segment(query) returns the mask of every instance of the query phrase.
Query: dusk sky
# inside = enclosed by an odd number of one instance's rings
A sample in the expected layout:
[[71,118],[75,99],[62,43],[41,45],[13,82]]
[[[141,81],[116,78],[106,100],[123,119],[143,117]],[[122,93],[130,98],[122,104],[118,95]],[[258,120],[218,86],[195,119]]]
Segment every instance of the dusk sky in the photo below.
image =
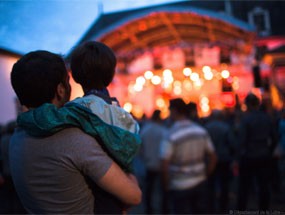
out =
[[0,0],[0,48],[2,48],[23,54],[35,50],[42,49],[65,55],[80,39],[98,17],[100,5],[104,13],[123,10],[171,2],[176,2],[180,0],[138,0],[140,1],[134,0]]

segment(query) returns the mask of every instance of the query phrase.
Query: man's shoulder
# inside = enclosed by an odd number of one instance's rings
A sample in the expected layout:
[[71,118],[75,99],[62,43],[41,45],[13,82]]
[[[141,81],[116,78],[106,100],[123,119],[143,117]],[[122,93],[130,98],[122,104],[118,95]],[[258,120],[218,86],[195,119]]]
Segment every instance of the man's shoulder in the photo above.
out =
[[58,132],[56,133],[58,134],[62,134],[62,135],[66,134],[79,135],[86,135],[91,136],[87,134],[79,128],[75,127],[71,127],[69,128],[65,128],[61,130]]
[[59,131],[50,137],[59,138],[66,138],[66,140],[75,139],[81,139],[87,141],[85,140],[95,141],[96,139],[90,135],[86,133],[82,130],[78,128],[74,127],[70,127],[72,128],[65,128]]
[[12,136],[13,139],[31,139],[31,140],[35,139],[38,141],[47,141],[47,140],[51,141],[55,141],[60,140],[66,142],[73,142],[79,140],[80,140],[80,142],[86,141],[90,141],[94,142],[95,141],[97,142],[95,138],[86,133],[80,129],[75,127],[71,127],[69,128],[65,128],[51,135],[47,136],[32,136],[28,134],[28,132],[23,129],[19,128],[17,128]]

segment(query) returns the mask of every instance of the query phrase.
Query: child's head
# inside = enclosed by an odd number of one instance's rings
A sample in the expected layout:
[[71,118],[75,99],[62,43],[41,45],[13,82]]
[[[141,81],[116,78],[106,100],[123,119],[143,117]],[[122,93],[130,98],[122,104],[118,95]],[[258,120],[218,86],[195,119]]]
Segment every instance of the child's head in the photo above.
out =
[[76,82],[80,84],[85,92],[92,89],[97,89],[99,90],[107,87],[112,81],[115,74],[116,60],[115,54],[109,47],[104,44],[100,42],[90,41],[78,46],[73,50],[71,54],[70,65],[73,77]]

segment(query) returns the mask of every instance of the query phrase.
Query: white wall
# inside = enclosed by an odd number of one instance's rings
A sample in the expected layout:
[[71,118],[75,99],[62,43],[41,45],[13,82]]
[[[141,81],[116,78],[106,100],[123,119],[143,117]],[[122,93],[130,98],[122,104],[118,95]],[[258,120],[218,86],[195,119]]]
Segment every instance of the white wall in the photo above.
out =
[[16,97],[16,95],[13,90],[10,81],[10,73],[13,65],[18,59],[19,58],[8,56],[9,55],[0,54],[0,124],[5,124],[11,120],[17,119],[16,118],[17,112],[15,103]]

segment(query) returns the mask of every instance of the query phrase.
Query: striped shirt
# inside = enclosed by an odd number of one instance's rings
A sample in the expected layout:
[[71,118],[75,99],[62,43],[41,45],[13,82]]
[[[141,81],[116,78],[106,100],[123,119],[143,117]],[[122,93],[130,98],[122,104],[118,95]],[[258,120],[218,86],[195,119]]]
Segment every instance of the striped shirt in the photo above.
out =
[[214,152],[214,147],[209,135],[205,129],[199,125],[195,123],[188,120],[182,120],[176,122],[172,127],[169,132],[168,138],[163,141],[161,145],[160,154],[161,159],[165,159],[170,161],[169,171],[170,181],[169,188],[173,190],[187,189],[193,187],[206,179],[206,170],[205,161],[204,161],[206,153]]

